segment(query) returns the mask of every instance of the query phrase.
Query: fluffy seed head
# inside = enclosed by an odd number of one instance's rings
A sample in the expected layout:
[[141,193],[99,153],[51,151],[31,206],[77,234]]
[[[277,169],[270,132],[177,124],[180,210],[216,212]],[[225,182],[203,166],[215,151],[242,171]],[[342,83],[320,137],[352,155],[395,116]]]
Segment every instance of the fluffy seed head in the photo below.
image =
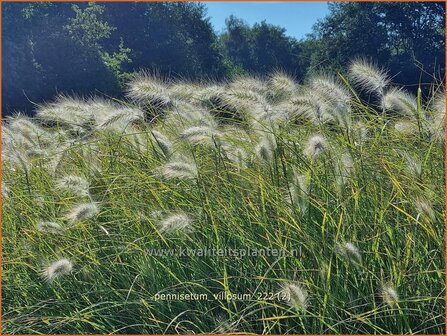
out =
[[229,105],[234,106],[238,110],[243,110],[248,113],[252,115],[254,114],[256,110],[263,106],[268,106],[269,104],[267,100],[264,96],[257,92],[249,90],[245,91],[240,90],[240,91],[233,90],[225,93],[224,97],[226,101],[228,101]]
[[367,92],[374,93],[381,96],[384,92],[385,87],[391,82],[386,71],[377,67],[371,63],[364,59],[360,59],[351,63],[349,70],[349,74],[354,83],[356,84]]
[[441,93],[437,94],[435,97],[433,105],[433,110],[434,108],[435,112],[445,116],[446,112],[446,97],[445,90],[441,90]]
[[381,296],[384,302],[385,303],[392,307],[396,306],[399,301],[399,297],[397,292],[392,286],[386,285],[382,287],[381,292]]
[[21,150],[23,151],[35,148],[35,144],[19,132],[15,131],[5,124],[2,124],[2,150],[6,149],[9,151],[13,150],[16,151]]
[[397,133],[403,135],[407,136],[415,134],[419,131],[418,130],[416,123],[413,121],[398,121],[397,123],[396,121],[394,128]]
[[405,159],[406,163],[406,169],[413,177],[420,178],[421,176],[422,170],[422,166],[421,162],[414,157],[403,151],[402,155]]
[[304,150],[304,155],[311,159],[315,158],[316,157],[321,153],[327,149],[327,142],[325,138],[323,136],[319,135],[314,135],[309,138],[309,139]]
[[182,159],[166,163],[165,165],[160,168],[159,173],[163,178],[170,179],[176,178],[183,179],[194,179],[198,177],[198,173],[197,166],[193,163],[189,163]]
[[45,280],[49,282],[51,282],[60,277],[68,274],[72,271],[73,265],[71,261],[67,259],[64,258],[54,262],[42,270],[42,275]]
[[382,108],[386,111],[393,111],[404,114],[410,117],[416,117],[417,113],[417,106],[416,97],[407,92],[401,89],[393,88],[387,92],[383,95],[381,105],[382,103]]
[[93,203],[84,203],[86,204],[81,204],[74,207],[70,210],[66,216],[66,218],[70,224],[74,224],[81,221],[88,219],[98,214],[99,212],[99,208],[97,204]]
[[271,91],[274,98],[278,99],[282,99],[291,97],[296,92],[298,87],[296,83],[290,76],[283,72],[275,72],[270,78],[268,84],[269,88]]
[[32,163],[29,157],[25,151],[16,149],[17,148],[8,148],[7,146],[3,146],[5,147],[2,147],[2,161],[4,162],[8,162],[8,164],[12,167],[16,168],[23,169],[23,171],[29,173],[30,169],[31,169]]
[[183,130],[180,134],[180,137],[190,142],[191,144],[196,145],[202,144],[213,145],[217,142],[219,142],[219,137],[221,136],[220,132],[219,132],[211,127],[207,126],[193,126]]
[[192,101],[197,98],[197,92],[198,90],[202,90],[204,89],[200,86],[196,84],[187,82],[175,82],[168,87],[168,95],[175,99],[180,99],[190,101]]
[[337,249],[340,254],[352,261],[356,263],[361,263],[362,261],[361,255],[359,249],[353,244],[349,242],[345,242],[347,243],[337,245]]
[[260,159],[267,163],[272,161],[274,156],[274,152],[276,148],[276,144],[275,139],[269,136],[264,136],[258,144],[255,149],[256,153]]
[[445,92],[437,95],[434,100],[433,107],[434,113],[431,127],[433,136],[441,141],[445,141],[445,128],[446,122],[445,124],[446,108],[446,97]]
[[354,124],[353,131],[355,139],[355,142],[356,146],[360,146],[364,144],[365,144],[369,137],[369,131],[365,124],[363,122],[359,121]]
[[62,226],[57,223],[48,221],[44,221],[37,224],[37,230],[43,233],[61,233],[63,230]]
[[160,132],[155,130],[151,130],[151,133],[156,147],[160,148],[165,158],[168,159],[172,156],[173,151],[173,147],[172,143],[165,135]]
[[204,125],[212,127],[217,127],[217,123],[211,114],[204,108],[200,106],[186,102],[182,101],[176,101],[173,108],[168,110],[167,115],[168,124],[171,123],[176,129],[179,124],[183,127],[187,126],[191,126]]
[[171,214],[157,222],[157,226],[159,227],[160,232],[167,233],[173,233],[181,230],[187,232],[191,230],[192,220],[188,215],[182,212]]
[[212,333],[219,334],[234,334],[237,332],[237,328],[234,324],[227,320],[222,316],[218,316],[216,319],[216,327]]
[[243,76],[236,78],[230,83],[228,87],[231,91],[248,92],[254,92],[258,94],[263,95],[266,91],[267,88],[264,82],[257,78],[253,77],[252,77]]
[[345,104],[349,101],[350,97],[349,92],[345,88],[339,81],[332,77],[327,75],[322,75],[312,78],[310,81],[309,86],[312,92],[318,95],[321,100],[330,105],[335,106],[338,104]]
[[144,115],[143,111],[135,108],[126,107],[122,107],[116,109],[100,120],[97,129],[109,129],[122,131],[129,125],[133,123],[140,122],[144,120]]
[[4,198],[8,198],[10,194],[9,188],[4,184],[2,182],[2,197]]
[[[318,121],[325,122],[326,120],[325,116],[317,115],[321,109],[319,99],[313,95],[308,87],[303,87],[298,93],[298,94],[288,101],[283,106],[289,110],[289,114],[294,118],[307,120],[314,121]],[[330,118],[330,116],[327,117]]]
[[290,188],[290,195],[287,195],[287,201],[290,202],[290,196],[294,206],[298,207],[298,209],[303,216],[307,212],[308,208],[309,201],[310,183],[311,182],[309,173],[305,174],[302,174],[296,170],[294,170],[294,174],[292,182]]
[[9,127],[14,133],[19,135],[27,140],[34,145],[33,147],[45,144],[45,145],[50,144],[52,140],[50,134],[36,123],[34,120],[25,116],[19,114],[19,115],[14,116],[7,119]]
[[354,168],[354,163],[351,156],[348,152],[344,152],[339,160],[336,165],[336,170],[337,174],[336,179],[336,183],[338,191],[341,192],[343,188],[347,183],[353,172]]
[[419,216],[421,216],[425,220],[431,221],[435,221],[436,217],[435,213],[432,207],[432,206],[428,200],[421,198],[423,197],[417,197],[415,201],[415,206]]
[[92,110],[89,104],[86,103],[85,100],[73,97],[59,96],[55,102],[42,106],[37,109],[37,117],[45,121],[59,123],[77,132],[81,133],[90,130],[95,122],[95,118]]
[[83,178],[79,176],[70,175],[61,178],[56,181],[56,189],[70,192],[77,195],[82,196],[88,196],[89,194],[89,183]]
[[282,286],[281,295],[280,297],[284,297],[287,298],[288,304],[293,308],[299,311],[307,309],[308,305],[308,294],[305,288],[303,288],[300,284],[294,283],[287,283]]
[[236,164],[238,169],[244,168],[247,166],[248,156],[247,152],[241,147],[240,147],[233,145],[229,145],[225,144],[222,148],[226,156],[229,160],[235,164]]
[[168,94],[167,87],[166,83],[161,80],[155,76],[148,73],[143,72],[138,75],[136,75],[132,81],[128,85],[127,93],[128,97],[135,101],[150,105],[155,108],[161,108],[166,107],[172,105],[172,102]]

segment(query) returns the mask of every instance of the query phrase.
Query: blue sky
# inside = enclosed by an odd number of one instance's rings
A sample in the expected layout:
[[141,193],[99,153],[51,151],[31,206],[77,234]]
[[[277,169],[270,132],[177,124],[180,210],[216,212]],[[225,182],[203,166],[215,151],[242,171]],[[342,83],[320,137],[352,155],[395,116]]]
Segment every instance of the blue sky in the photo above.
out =
[[243,19],[251,25],[255,23],[264,20],[272,24],[281,26],[287,29],[286,34],[297,38],[302,38],[311,31],[313,24],[328,14],[328,2],[205,2],[210,20],[217,32],[223,31],[225,24],[225,19],[232,14],[239,18]]

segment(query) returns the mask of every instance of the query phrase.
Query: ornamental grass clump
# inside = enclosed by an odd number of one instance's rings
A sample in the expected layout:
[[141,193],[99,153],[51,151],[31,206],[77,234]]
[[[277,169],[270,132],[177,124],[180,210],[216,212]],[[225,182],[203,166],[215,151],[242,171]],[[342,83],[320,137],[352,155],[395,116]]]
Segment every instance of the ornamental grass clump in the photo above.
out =
[[227,81],[196,82],[164,78],[144,71],[131,78],[124,98],[61,96],[36,107],[36,117],[14,116],[5,118],[2,125],[2,329],[5,334],[207,334],[218,332],[249,334],[445,334],[445,102],[444,85],[432,84],[429,95],[415,86],[401,87],[392,83],[387,71],[366,60],[357,60],[345,71],[330,74],[316,70],[303,79],[279,71],[267,76],[238,75]]

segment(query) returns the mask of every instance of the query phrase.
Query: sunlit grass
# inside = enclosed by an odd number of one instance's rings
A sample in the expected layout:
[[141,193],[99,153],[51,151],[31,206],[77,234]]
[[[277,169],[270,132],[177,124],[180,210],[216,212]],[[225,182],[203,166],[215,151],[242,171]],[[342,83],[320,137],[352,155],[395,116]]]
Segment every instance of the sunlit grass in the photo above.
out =
[[[363,102],[343,76],[337,84],[349,101],[309,96],[309,87],[296,85],[281,73],[266,81],[252,79],[228,84],[219,91],[211,87],[171,85],[159,82],[155,92],[131,92],[139,100],[133,108],[146,112],[146,120],[123,117],[126,110],[115,106],[116,119],[95,113],[94,102],[81,102],[82,110],[92,111],[97,121],[75,114],[39,130],[4,125],[3,201],[2,216],[3,252],[3,333],[229,333],[380,333],[445,333],[445,234],[444,229],[445,143],[436,126],[442,113],[429,97],[424,105],[424,120],[381,110],[379,97]],[[275,249],[283,252],[280,256],[152,256],[148,251],[173,249],[178,250],[211,249]],[[208,300],[155,300],[156,295],[179,294],[208,294]],[[393,126],[404,119],[411,123],[410,134],[402,133]],[[51,263],[66,259],[73,265],[59,270]],[[43,222],[57,223],[62,229],[42,230]],[[64,100],[57,110],[75,108],[72,100]],[[242,97],[247,85],[253,87],[253,94]],[[417,111],[423,109],[419,98],[414,97]],[[143,77],[138,85],[151,89]],[[214,89],[213,106],[206,106]],[[315,116],[316,110],[323,113],[323,120]],[[38,148],[46,152],[32,155]],[[233,105],[241,115],[234,116]],[[142,115],[131,109],[130,115]],[[290,301],[280,295],[286,293]]]

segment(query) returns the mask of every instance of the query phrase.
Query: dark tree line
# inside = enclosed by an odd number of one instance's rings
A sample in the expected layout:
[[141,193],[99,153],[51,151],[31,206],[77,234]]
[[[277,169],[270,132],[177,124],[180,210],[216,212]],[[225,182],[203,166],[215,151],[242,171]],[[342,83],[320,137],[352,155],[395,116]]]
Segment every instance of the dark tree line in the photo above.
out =
[[226,20],[226,29],[220,36],[216,35],[208,18],[205,4],[184,2],[120,3],[2,3],[3,75],[2,109],[4,115],[20,110],[31,112],[33,104],[52,99],[57,93],[85,95],[101,95],[122,96],[124,84],[132,73],[141,69],[150,69],[162,75],[196,80],[207,79],[219,80],[241,74],[264,75],[280,68],[301,80],[311,73],[323,70],[333,72],[341,70],[355,57],[369,57],[397,74],[396,81],[404,85],[411,85],[433,81],[433,77],[443,80],[445,70],[445,6],[444,2],[370,3],[332,3],[328,16],[315,25],[312,33],[305,39],[299,40],[287,36],[283,28],[263,22],[250,26],[233,15]]

